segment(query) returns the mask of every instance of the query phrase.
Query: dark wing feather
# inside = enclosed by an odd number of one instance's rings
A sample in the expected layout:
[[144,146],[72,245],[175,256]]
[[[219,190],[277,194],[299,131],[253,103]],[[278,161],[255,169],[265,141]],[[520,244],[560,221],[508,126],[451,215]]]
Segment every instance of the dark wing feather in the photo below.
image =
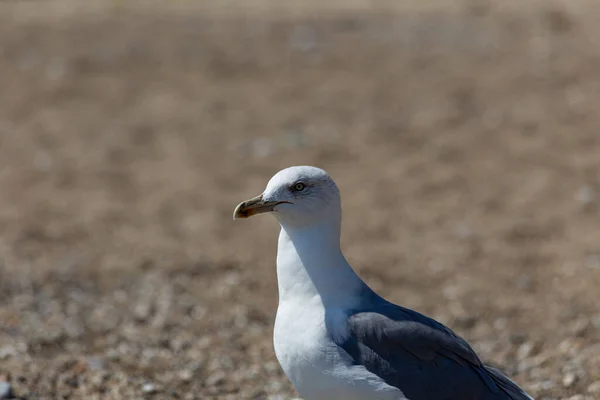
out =
[[391,304],[381,299],[381,303],[371,310],[362,310],[351,315],[348,320],[349,336],[338,344],[351,356],[356,364],[363,365],[366,369],[382,378],[385,382],[400,389],[410,400],[530,400],[531,398],[509,379],[500,372],[483,364],[468,343],[442,324],[414,311]]

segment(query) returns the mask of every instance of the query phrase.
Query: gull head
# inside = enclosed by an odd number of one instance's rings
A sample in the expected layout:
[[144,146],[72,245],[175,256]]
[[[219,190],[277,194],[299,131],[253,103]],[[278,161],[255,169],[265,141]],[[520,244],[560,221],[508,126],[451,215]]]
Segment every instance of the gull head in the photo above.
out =
[[262,194],[239,204],[234,211],[233,218],[247,218],[257,214],[268,212],[274,214],[281,224],[292,226],[306,226],[318,223],[324,220],[333,219],[339,220],[341,216],[341,204],[339,191],[335,183],[325,171],[319,168],[308,166],[295,166],[281,170],[271,178]]

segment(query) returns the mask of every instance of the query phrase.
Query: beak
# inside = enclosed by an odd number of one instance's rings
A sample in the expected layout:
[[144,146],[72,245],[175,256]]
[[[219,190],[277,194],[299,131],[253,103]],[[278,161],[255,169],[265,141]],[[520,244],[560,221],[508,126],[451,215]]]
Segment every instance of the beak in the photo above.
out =
[[273,211],[274,207],[279,204],[286,203],[291,203],[286,201],[264,201],[262,195],[252,198],[241,203],[236,207],[233,213],[233,219],[244,218],[248,218],[254,215]]

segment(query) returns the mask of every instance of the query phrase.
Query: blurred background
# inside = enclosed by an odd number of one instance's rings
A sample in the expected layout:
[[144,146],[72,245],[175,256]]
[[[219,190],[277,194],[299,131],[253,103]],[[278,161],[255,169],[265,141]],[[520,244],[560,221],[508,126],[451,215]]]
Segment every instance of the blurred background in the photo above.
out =
[[232,222],[231,213],[238,202],[260,193],[273,173],[289,165],[308,164],[325,168],[341,187],[345,214],[342,243],[350,262],[371,286],[392,301],[433,316],[469,340],[484,360],[503,369],[538,399],[600,399],[600,197],[600,3],[594,0],[291,1],[47,1],[0,1],[0,396],[28,399],[290,399],[296,396],[276,361],[272,347],[272,327],[277,304],[275,265],[277,223],[268,216]]

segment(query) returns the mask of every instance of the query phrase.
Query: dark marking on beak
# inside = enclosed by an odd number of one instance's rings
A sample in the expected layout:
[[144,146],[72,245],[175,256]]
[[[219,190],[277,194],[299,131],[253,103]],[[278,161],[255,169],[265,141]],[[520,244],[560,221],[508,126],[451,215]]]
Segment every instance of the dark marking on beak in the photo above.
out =
[[248,218],[254,215],[268,212],[273,211],[274,207],[280,204],[287,203],[291,203],[286,201],[264,201],[262,195],[260,195],[245,201],[239,204],[235,209],[233,213],[233,219],[244,218]]

